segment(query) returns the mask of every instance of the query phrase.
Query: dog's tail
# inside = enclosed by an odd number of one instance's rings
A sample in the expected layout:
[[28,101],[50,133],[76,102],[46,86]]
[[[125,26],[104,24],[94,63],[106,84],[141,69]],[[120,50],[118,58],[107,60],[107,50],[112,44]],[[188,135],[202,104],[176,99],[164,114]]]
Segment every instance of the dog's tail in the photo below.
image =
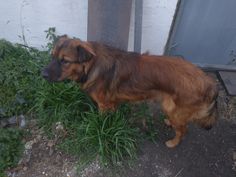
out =
[[197,124],[201,127],[207,130],[211,129],[215,122],[216,122],[218,115],[217,103],[218,93],[218,88],[214,86],[212,89],[212,87],[208,89],[207,94],[205,98],[206,105],[203,106],[205,107],[204,109],[200,111],[200,115],[201,115],[196,121]]

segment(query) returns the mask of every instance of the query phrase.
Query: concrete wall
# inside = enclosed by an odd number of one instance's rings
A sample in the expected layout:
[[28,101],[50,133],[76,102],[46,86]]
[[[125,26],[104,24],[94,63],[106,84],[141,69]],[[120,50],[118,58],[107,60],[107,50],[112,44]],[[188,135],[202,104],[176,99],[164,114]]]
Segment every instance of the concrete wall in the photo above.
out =
[[[4,38],[12,42],[19,42],[23,43],[22,38],[18,37],[24,35],[28,44],[28,45],[41,48],[47,44],[45,38],[46,34],[44,31],[51,27],[56,27],[57,32],[60,34],[69,34],[67,35],[78,37],[84,40],[87,40],[87,20],[88,0],[48,0],[44,1],[40,0],[6,0],[1,3],[0,8],[0,38]],[[143,0],[143,16],[142,39],[142,50],[144,53],[147,49],[153,54],[162,54],[168,37],[171,24],[174,14],[176,6],[178,0]],[[133,50],[134,32],[134,4],[133,2],[131,17],[131,21],[129,39],[129,50]]]
[[178,0],[143,0],[144,4],[143,5],[143,16],[142,43],[142,51],[144,52],[148,50],[151,52],[149,53],[157,54],[161,54],[164,52],[164,48],[166,44],[168,37],[171,25],[174,15],[177,3]]
[[4,38],[12,42],[23,42],[21,38],[24,34],[27,44],[42,49],[42,45],[45,46],[47,41],[45,40],[46,34],[44,31],[51,27],[55,27],[59,34],[67,34],[78,37],[85,40],[87,39],[87,4],[88,4],[86,0],[44,0],[46,1],[38,0],[7,0],[0,3],[0,38]]

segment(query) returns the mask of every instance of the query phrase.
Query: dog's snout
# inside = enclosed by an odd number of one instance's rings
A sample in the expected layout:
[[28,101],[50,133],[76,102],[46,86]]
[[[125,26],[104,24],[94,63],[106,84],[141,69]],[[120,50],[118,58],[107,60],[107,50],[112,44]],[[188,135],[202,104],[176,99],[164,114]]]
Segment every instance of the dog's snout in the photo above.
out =
[[46,79],[48,79],[49,75],[47,68],[44,68],[41,72],[42,77]]

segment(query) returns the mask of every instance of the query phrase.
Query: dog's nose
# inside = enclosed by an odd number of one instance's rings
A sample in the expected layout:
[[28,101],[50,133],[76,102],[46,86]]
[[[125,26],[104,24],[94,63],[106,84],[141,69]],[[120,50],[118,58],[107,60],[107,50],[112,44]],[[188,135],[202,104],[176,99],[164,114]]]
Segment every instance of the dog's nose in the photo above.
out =
[[46,79],[48,79],[49,75],[47,69],[45,67],[41,72],[42,77]]

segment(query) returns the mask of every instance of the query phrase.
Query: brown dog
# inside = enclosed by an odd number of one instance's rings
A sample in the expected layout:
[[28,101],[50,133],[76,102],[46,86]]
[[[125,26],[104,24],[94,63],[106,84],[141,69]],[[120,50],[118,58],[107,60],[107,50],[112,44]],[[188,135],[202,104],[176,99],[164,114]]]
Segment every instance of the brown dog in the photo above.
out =
[[197,123],[206,128],[210,128],[215,121],[216,111],[216,106],[217,90],[215,82],[202,71],[192,64],[180,58],[175,57],[146,55],[148,54],[141,55],[136,53],[123,51],[104,45],[94,42],[84,42],[78,39],[71,39],[66,36],[62,36],[57,42],[52,52],[53,59],[49,65],[43,70],[42,74],[44,78],[50,81],[61,81],[67,79],[73,80],[79,82],[84,90],[88,93],[97,104],[101,111],[111,110],[115,110],[118,104],[125,102],[131,102],[149,99],[157,99],[161,102],[163,110],[168,116],[169,120],[164,121],[175,129],[176,136],[165,143],[169,147],[175,147],[180,141],[183,136],[186,132],[187,123],[192,121]]

